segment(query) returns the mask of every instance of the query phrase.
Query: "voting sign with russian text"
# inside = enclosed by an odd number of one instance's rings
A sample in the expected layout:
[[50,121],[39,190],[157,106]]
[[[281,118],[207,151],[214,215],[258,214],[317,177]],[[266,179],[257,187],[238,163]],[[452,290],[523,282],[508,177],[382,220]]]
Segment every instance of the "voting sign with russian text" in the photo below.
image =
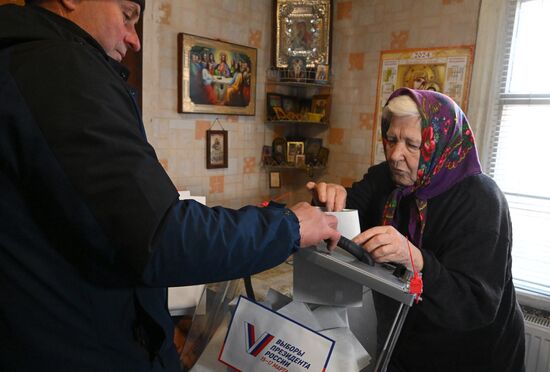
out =
[[219,361],[238,371],[301,371],[325,371],[334,346],[333,340],[302,325],[287,317],[249,300],[241,295],[238,302],[225,339],[219,354]]

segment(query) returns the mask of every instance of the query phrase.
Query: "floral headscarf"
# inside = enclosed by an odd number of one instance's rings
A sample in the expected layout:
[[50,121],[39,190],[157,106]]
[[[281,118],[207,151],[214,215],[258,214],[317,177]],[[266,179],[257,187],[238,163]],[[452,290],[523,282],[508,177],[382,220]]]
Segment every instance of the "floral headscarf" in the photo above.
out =
[[[406,88],[401,88],[392,93],[388,100],[401,95],[409,95],[417,105],[422,118],[421,123],[422,132],[421,153],[416,182],[411,186],[396,188],[390,195],[385,205],[382,221],[383,225],[389,225],[398,226],[398,217],[394,214],[402,197],[414,194],[416,203],[411,205],[408,227],[409,238],[419,249],[422,244],[422,237],[427,218],[427,204],[428,200],[444,192],[468,176],[482,173],[472,131],[465,115],[457,104],[450,98],[438,92],[427,90],[413,90]],[[390,123],[388,120],[382,120],[382,135],[385,146],[386,136]]]

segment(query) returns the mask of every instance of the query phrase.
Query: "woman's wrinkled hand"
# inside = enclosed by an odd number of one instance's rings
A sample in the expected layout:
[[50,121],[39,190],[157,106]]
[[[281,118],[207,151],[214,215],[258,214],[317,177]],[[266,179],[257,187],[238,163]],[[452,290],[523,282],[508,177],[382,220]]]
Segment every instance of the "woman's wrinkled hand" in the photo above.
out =
[[305,185],[307,189],[312,192],[313,199],[315,205],[324,206],[328,212],[336,211],[340,211],[345,208],[347,193],[346,189],[342,186],[337,184],[321,182],[319,183],[309,182]]
[[[392,226],[377,226],[364,231],[353,239],[355,243],[362,245],[365,250],[367,250],[375,261],[380,263],[387,262],[399,263],[405,266],[412,271],[411,259],[411,254],[414,262],[415,270],[422,271],[424,262],[421,251],[404,237],[403,235]],[[409,245],[411,253],[409,253]]]

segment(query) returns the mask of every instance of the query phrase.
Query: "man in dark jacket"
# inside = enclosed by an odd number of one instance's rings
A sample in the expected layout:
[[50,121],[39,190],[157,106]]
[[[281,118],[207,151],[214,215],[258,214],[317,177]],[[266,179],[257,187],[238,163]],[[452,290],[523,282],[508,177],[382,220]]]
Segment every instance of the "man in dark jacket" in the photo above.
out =
[[0,339],[0,371],[122,371],[179,370],[178,358],[172,340],[173,328],[166,304],[166,286],[197,284],[247,276],[279,264],[297,249],[329,238],[333,246],[338,238],[334,219],[303,203],[288,209],[280,207],[230,209],[205,207],[193,201],[179,201],[177,191],[159,163],[152,147],[148,144],[132,90],[126,84],[127,71],[119,63],[129,48],[138,50],[141,45],[134,28],[145,0],[41,0],[23,7],[8,5],[0,7],[0,195]]

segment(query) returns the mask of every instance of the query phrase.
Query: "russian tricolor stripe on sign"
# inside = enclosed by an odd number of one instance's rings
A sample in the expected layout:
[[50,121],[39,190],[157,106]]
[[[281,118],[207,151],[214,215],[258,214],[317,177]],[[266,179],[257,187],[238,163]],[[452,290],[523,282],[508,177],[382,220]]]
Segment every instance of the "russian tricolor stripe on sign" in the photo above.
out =
[[245,321],[245,338],[247,342],[246,349],[247,347],[247,352],[255,357],[270,343],[274,336],[266,332],[264,332],[256,341],[255,334],[255,329],[253,325]]

